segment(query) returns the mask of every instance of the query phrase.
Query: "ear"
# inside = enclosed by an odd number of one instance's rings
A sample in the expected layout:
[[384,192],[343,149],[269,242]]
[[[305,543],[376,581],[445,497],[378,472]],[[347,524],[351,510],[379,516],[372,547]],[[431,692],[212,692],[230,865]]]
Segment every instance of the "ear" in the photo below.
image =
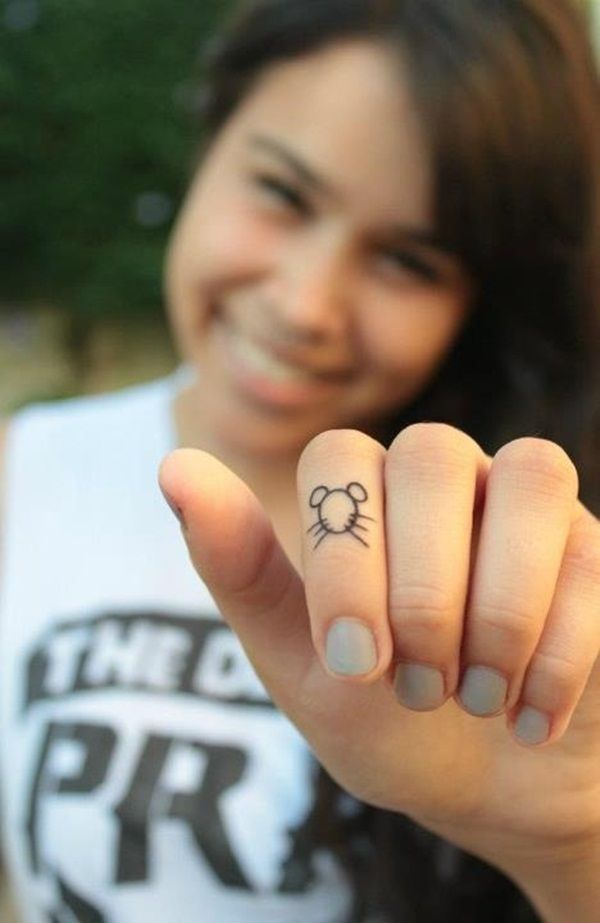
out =
[[329,495],[330,491],[326,486],[321,485],[313,490],[310,497],[309,501],[311,508],[315,508],[319,507],[326,497]]
[[353,499],[357,502],[362,503],[368,499],[368,494],[365,488],[360,484],[356,482],[352,482],[347,485],[346,491],[350,496]]

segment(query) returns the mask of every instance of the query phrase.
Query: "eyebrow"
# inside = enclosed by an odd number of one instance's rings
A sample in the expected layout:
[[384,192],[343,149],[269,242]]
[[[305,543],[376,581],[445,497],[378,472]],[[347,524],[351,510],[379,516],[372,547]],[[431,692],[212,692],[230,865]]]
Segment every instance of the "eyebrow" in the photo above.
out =
[[[273,138],[259,134],[252,134],[249,139],[250,147],[274,156],[294,172],[302,183],[321,195],[333,199],[341,199],[341,193],[328,181],[322,177],[309,166],[285,144]],[[398,224],[390,227],[389,232],[391,238],[397,238],[400,242],[408,239],[423,246],[430,247],[450,255],[450,251],[442,242],[435,232],[420,228]]]
[[252,147],[274,156],[291,168],[306,185],[312,188],[317,192],[332,198],[339,197],[332,185],[321,177],[285,145],[275,139],[262,135],[252,135],[249,140]]

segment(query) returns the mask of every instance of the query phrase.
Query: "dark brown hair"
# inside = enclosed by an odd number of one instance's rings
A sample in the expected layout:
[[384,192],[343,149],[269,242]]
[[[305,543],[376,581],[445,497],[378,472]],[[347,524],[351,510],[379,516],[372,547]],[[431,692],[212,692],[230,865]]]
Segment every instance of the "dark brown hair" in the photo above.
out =
[[[240,6],[207,58],[203,114],[210,143],[265,68],[343,39],[361,37],[395,48],[405,64],[433,154],[437,229],[444,245],[457,254],[477,284],[474,308],[459,340],[434,379],[412,405],[385,422],[379,437],[386,443],[404,426],[416,420],[441,420],[467,431],[492,455],[506,441],[525,434],[553,439],[566,449],[579,470],[582,500],[598,513],[600,508],[600,88],[582,11],[568,0],[257,0]],[[299,850],[314,837],[328,838],[346,858],[357,883],[356,921],[370,908],[376,908],[383,919],[410,921],[512,921],[536,918],[509,881],[477,859],[450,848],[406,818],[365,807],[343,822],[334,808],[340,792],[321,771],[316,810],[296,839]]]

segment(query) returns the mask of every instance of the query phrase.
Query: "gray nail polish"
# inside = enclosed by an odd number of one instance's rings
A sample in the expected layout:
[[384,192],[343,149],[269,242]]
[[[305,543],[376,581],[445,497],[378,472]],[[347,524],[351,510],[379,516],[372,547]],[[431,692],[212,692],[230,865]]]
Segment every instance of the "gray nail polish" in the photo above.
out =
[[371,672],[377,664],[377,654],[375,641],[372,631],[363,623],[357,620],[349,619],[338,619],[331,627],[327,636],[326,645],[326,657],[329,668],[334,672],[343,675],[359,675]]
[[525,706],[520,712],[514,727],[514,733],[520,740],[527,744],[533,745],[542,743],[548,738],[550,729],[550,723],[548,717],[541,712],[531,707]]
[[420,711],[432,710],[442,705],[444,701],[444,679],[442,673],[433,667],[416,664],[402,664],[398,665],[395,675],[394,684],[396,696],[401,704],[408,708]]
[[465,673],[459,691],[459,698],[467,711],[476,716],[485,716],[495,714],[503,708],[507,696],[508,684],[506,678],[496,671],[484,666],[470,666]]

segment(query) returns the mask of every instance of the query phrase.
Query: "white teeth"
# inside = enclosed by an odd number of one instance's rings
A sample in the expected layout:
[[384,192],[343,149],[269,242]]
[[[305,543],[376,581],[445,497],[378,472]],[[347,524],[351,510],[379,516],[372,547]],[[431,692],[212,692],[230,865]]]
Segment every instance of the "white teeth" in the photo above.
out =
[[232,334],[231,339],[235,351],[246,366],[277,381],[304,382],[313,379],[311,375],[288,364],[268,354],[255,344],[237,334]]

